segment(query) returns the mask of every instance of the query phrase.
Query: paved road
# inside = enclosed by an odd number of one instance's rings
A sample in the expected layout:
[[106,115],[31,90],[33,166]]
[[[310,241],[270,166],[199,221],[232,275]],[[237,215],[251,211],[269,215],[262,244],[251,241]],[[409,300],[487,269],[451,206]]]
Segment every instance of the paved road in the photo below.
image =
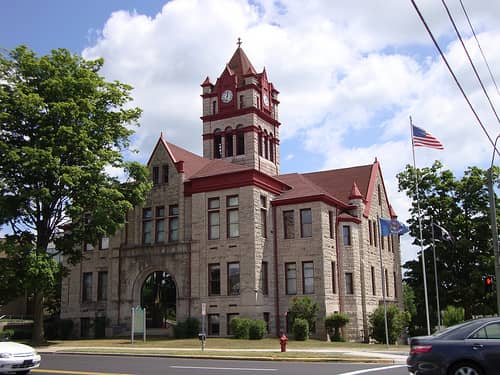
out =
[[359,375],[363,374],[372,375],[408,375],[405,365],[398,365],[355,363],[325,363],[261,361],[179,359],[181,358],[117,356],[64,354],[42,354],[42,362],[40,368],[32,371],[33,375],[122,375],[191,375],[195,374],[212,375],[245,375],[249,374],[270,375]]

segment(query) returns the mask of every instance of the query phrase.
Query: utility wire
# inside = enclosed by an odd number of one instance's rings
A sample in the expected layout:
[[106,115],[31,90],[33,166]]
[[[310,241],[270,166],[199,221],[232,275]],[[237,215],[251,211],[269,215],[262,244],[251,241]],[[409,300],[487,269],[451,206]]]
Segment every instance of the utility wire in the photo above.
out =
[[489,73],[492,80],[496,89],[498,94],[500,95],[500,91],[495,80],[491,70],[478,39],[474,29],[472,25],[467,12],[463,4],[462,0],[459,0],[462,8],[467,20],[473,35],[475,39],[482,56]]
[[487,91],[482,81],[474,64],[466,47],[462,37],[447,6],[445,0],[441,0],[444,7],[447,13],[455,31],[459,40],[460,40],[462,46],[472,67],[474,72],[489,103],[491,108],[495,115],[498,123],[500,123],[500,119],[489,96]]
[[443,60],[454,80],[468,104],[476,119],[479,124],[489,140],[497,154],[500,156],[500,153],[496,146],[475,110],[465,92],[448,62],[444,54],[431,31],[419,9],[414,0],[410,0],[423,24],[432,40],[433,41]]

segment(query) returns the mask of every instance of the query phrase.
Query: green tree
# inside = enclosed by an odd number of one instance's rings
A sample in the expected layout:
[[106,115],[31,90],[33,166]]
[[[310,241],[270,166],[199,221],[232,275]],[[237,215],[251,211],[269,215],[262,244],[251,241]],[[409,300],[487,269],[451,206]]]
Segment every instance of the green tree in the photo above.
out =
[[[347,324],[348,324],[350,320],[348,315],[343,313],[335,313],[328,315],[325,319],[325,326],[327,330],[331,337],[332,341],[343,341],[343,338],[341,337],[340,330],[342,328]],[[332,330],[334,331],[332,334]]]
[[[387,305],[387,320],[389,343],[394,344],[401,336],[407,324],[405,312],[401,311],[396,305]],[[380,306],[370,315],[369,319],[371,328],[371,335],[376,341],[386,343],[385,325],[384,306]]]
[[319,309],[319,305],[310,298],[306,296],[304,297],[294,297],[291,302],[289,309],[289,316],[292,326],[296,318],[305,319],[308,323],[308,327],[310,332],[314,329],[317,316]]
[[[420,245],[417,209],[417,204],[414,173],[419,175],[419,198],[421,210],[423,237],[428,285],[435,285],[432,246],[431,219],[449,231],[456,240],[452,243],[436,240],[437,272],[441,306],[454,305],[464,308],[465,319],[469,319],[474,315],[488,315],[495,312],[495,296],[491,293],[485,296],[483,284],[483,275],[494,273],[494,259],[489,219],[489,209],[487,183],[487,171],[474,167],[469,167],[460,179],[455,178],[452,172],[444,169],[441,162],[437,161],[430,167],[416,170],[408,165],[405,170],[398,175],[400,190],[405,192],[412,199],[411,216],[409,220],[411,235],[415,238],[414,245]],[[409,261],[404,264],[405,271],[405,281],[415,293],[415,300],[418,313],[414,318],[415,330],[417,334],[424,333],[426,324],[422,270],[422,254],[418,254],[418,259]],[[431,324],[437,324],[437,316],[435,288],[428,288],[429,309]],[[494,167],[493,172],[495,184],[499,187],[499,176],[500,168]],[[497,207],[500,200],[496,199]]]
[[[137,163],[124,161],[123,152],[129,145],[129,137],[134,133],[128,126],[137,124],[141,111],[137,108],[126,107],[130,99],[131,87],[116,81],[107,83],[99,72],[103,65],[103,59],[88,61],[63,49],[54,50],[48,55],[38,57],[27,47],[21,46],[12,50],[0,52],[0,157],[0,225],[8,225],[11,233],[0,245],[0,251],[7,253],[7,259],[0,264],[0,303],[27,292],[34,300],[34,320],[33,341],[37,344],[44,341],[43,321],[44,309],[44,297],[52,293],[57,281],[58,265],[51,256],[62,254],[72,264],[78,263],[82,256],[82,243],[97,243],[100,238],[115,233],[123,224],[126,212],[135,205],[141,203],[151,186],[146,168]],[[123,178],[112,177],[107,171],[112,168],[122,172]],[[56,254],[48,254],[47,249],[52,242],[55,246]]]
[[410,286],[403,282],[403,295],[404,309],[407,316],[407,320],[409,325],[409,335],[414,337],[415,333],[413,329],[415,320],[417,316],[417,309],[415,301],[415,294],[413,290]]
[[447,306],[443,313],[443,325],[447,327],[460,323],[464,321],[464,309],[461,307],[457,307],[450,305],[448,306]]

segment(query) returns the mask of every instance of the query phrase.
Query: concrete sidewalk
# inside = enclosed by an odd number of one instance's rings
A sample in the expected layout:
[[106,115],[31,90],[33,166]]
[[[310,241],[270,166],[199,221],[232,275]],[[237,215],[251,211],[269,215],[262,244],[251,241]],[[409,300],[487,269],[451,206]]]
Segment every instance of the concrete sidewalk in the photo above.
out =
[[[38,353],[45,354],[53,353],[62,354],[82,354],[150,356],[186,357],[199,358],[255,360],[270,360],[274,361],[278,360],[289,361],[312,361],[325,362],[329,361],[348,362],[387,363],[398,364],[402,364],[406,363],[407,352],[400,352],[377,350],[354,350],[351,348],[344,348],[340,347],[328,349],[323,348],[313,349],[287,349],[287,353],[281,353],[279,349],[222,349],[206,347],[204,351],[200,349],[190,348],[135,347],[126,347],[128,348],[110,346],[102,347],[81,347],[59,346],[55,345],[37,349]],[[318,353],[323,356],[308,356],[307,353]],[[292,356],[287,356],[288,352]]]

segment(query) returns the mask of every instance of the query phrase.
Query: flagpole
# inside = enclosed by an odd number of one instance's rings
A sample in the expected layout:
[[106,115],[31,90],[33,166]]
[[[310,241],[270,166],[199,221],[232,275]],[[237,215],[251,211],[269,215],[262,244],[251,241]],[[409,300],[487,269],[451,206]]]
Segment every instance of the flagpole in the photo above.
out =
[[435,237],[434,226],[433,217],[431,217],[431,221],[432,241],[433,254],[434,266],[435,285],[436,293],[437,314],[438,324],[438,329],[440,332],[441,328],[440,305],[439,296],[438,280],[437,263],[436,259],[435,242]]
[[412,120],[411,116],[409,117],[410,123],[411,135],[412,149],[413,159],[415,178],[416,196],[417,202],[418,218],[420,239],[420,244],[422,259],[422,267],[424,286],[424,295],[426,314],[427,332],[430,336],[430,327],[429,314],[428,299],[427,286],[426,275],[425,258],[423,244],[422,226],[421,217],[419,198],[418,178],[416,166],[415,152],[413,132],[413,127]]

